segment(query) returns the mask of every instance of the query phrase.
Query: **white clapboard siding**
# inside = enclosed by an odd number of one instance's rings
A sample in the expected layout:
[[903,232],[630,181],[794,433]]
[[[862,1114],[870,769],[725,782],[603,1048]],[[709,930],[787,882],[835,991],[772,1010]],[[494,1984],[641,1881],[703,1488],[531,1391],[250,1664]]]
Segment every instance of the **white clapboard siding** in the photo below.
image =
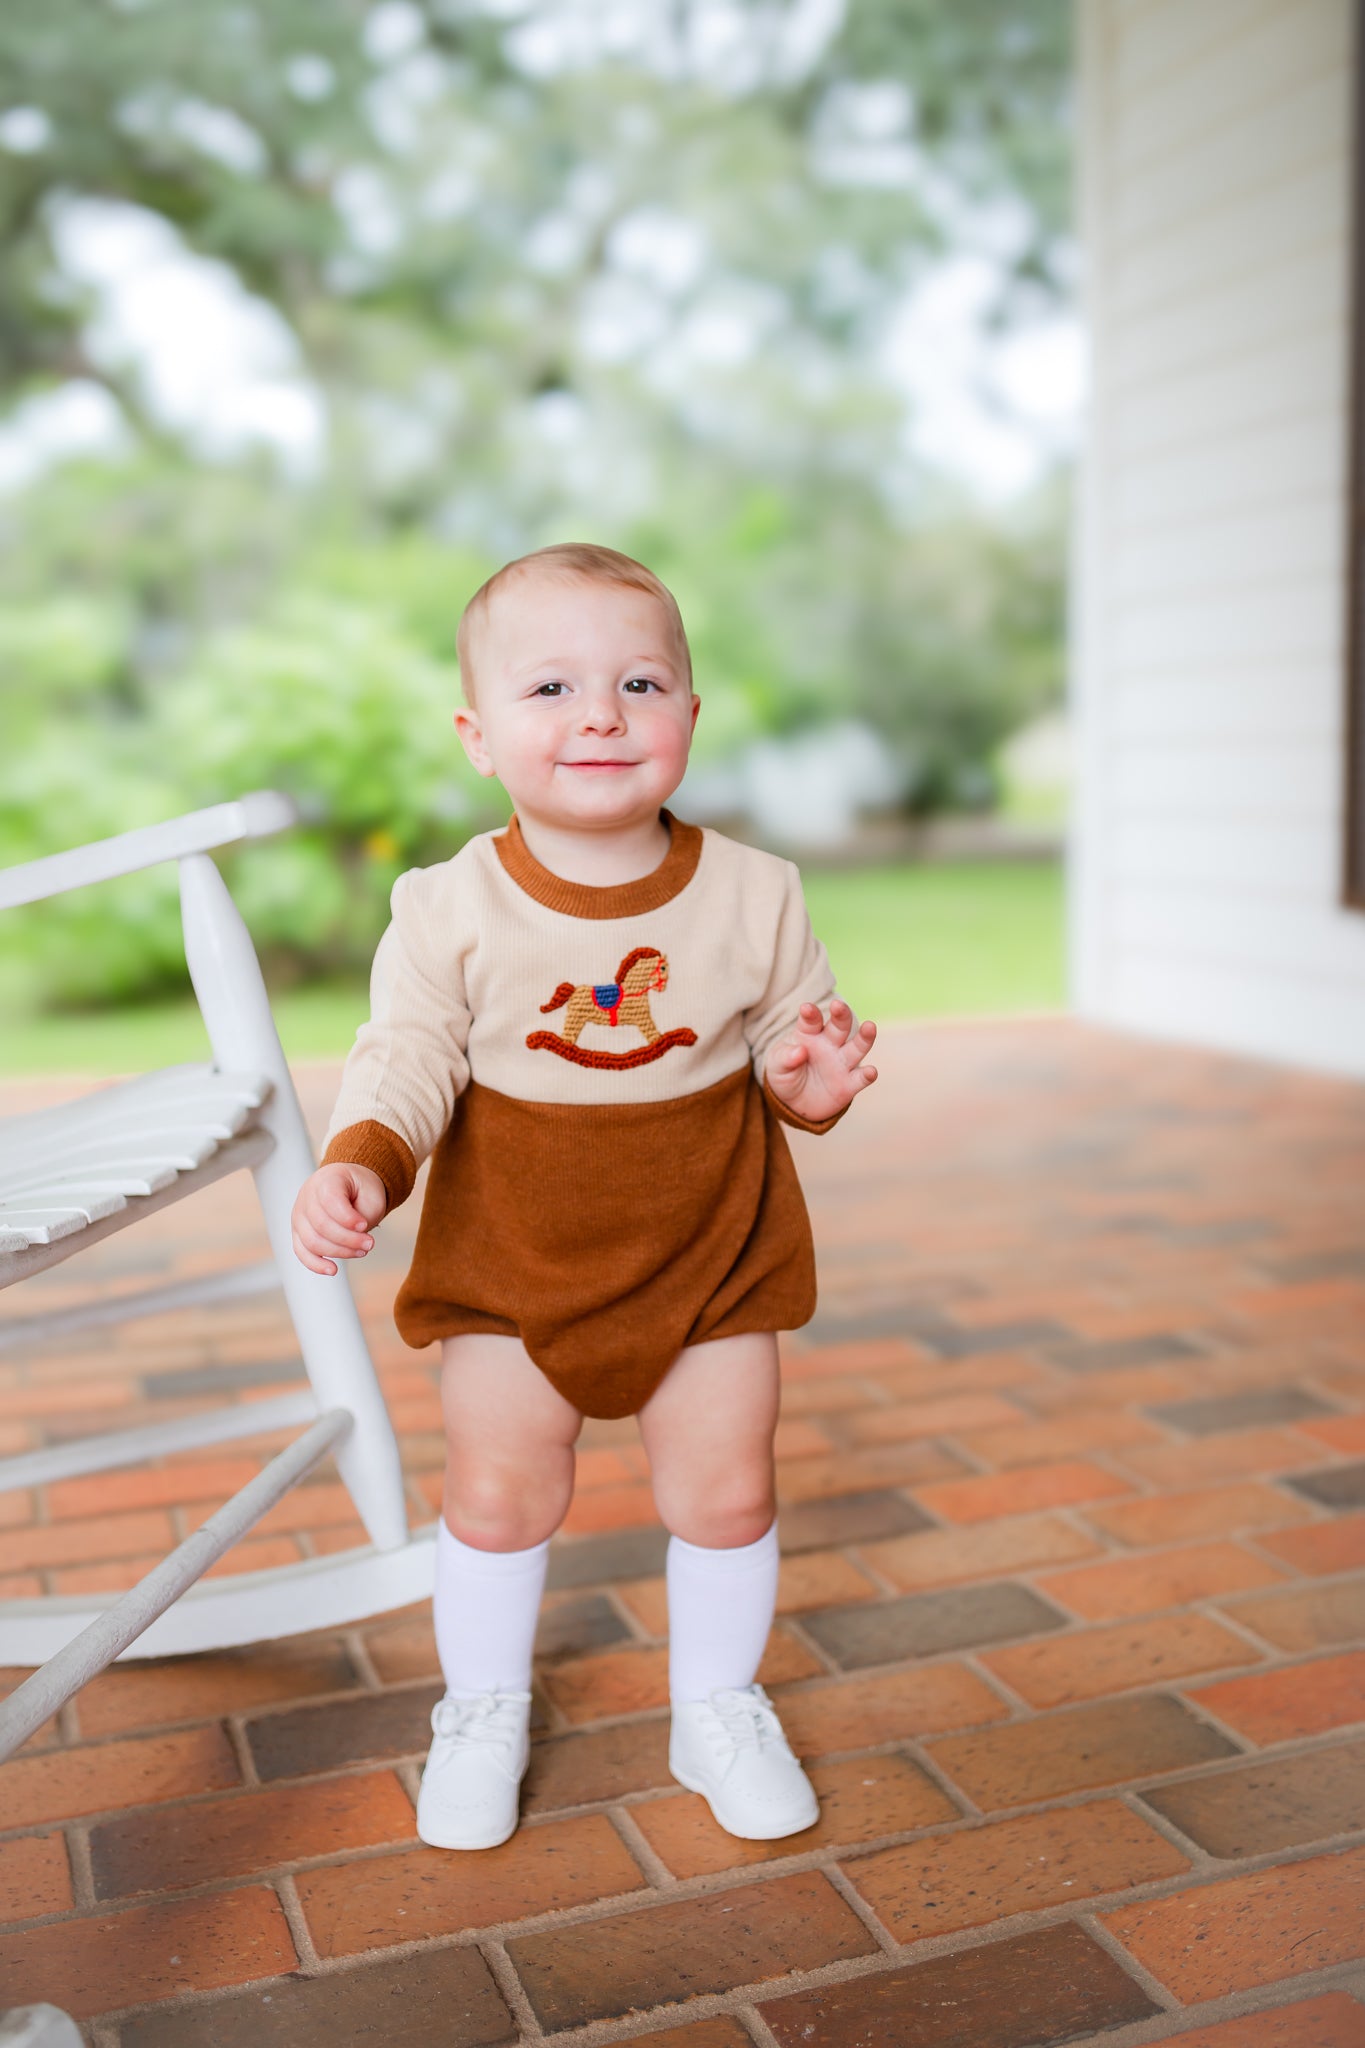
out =
[[1135,533],[1125,532],[1122,553],[1115,561],[1111,585],[1117,601],[1142,603],[1165,594],[1181,596],[1222,588],[1235,589],[1304,579],[1332,559],[1343,538],[1339,502],[1322,493],[1314,498],[1230,511],[1203,521],[1195,541],[1181,529],[1155,525]]
[[1124,33],[1114,52],[1115,72],[1126,95],[1138,96],[1144,89],[1174,73],[1191,68],[1246,28],[1248,16],[1246,0],[1213,0],[1172,10],[1157,0],[1120,0]]
[[[1210,1043],[1234,1051],[1334,1071],[1351,1070],[1343,1048],[1365,1041],[1365,985],[1344,985],[1338,975],[1315,977],[1265,971],[1222,960],[1188,958],[1164,946],[1158,953],[1126,953],[1115,987],[1115,1004],[1127,1026],[1180,1040]],[[1192,1028],[1191,1019],[1216,1020],[1217,1030]]]
[[1187,221],[1175,215],[1167,238],[1149,237],[1125,261],[1113,282],[1115,305],[1125,318],[1140,318],[1157,307],[1212,289],[1224,289],[1238,278],[1259,270],[1262,275],[1266,246],[1278,242],[1288,251],[1306,234],[1342,233],[1346,218],[1346,193],[1332,184],[1329,174],[1335,154],[1325,153],[1313,166],[1262,185],[1259,164],[1255,169],[1256,186],[1241,203],[1194,211]]
[[1340,365],[1340,336],[1335,330],[1310,322],[1283,336],[1244,338],[1240,349],[1221,362],[1210,362],[1182,372],[1131,378],[1116,405],[1113,438],[1115,455],[1141,457],[1171,446],[1189,447],[1193,438],[1226,439],[1265,418],[1298,416],[1305,397],[1331,389]]
[[1342,644],[1342,604],[1339,575],[1330,575],[1324,570],[1312,578],[1239,588],[1220,582],[1201,592],[1147,597],[1142,603],[1114,604],[1112,624],[1113,659],[1121,669],[1280,656],[1291,660],[1296,652],[1314,659],[1340,652]]
[[[1261,110],[1325,71],[1341,70],[1349,60],[1349,15],[1326,0],[1248,0],[1244,7],[1228,9],[1225,34],[1185,61],[1168,66],[1152,84],[1126,90],[1115,132],[1114,161],[1121,177],[1134,176],[1252,111]],[[1183,11],[1201,11],[1206,0],[1167,0],[1162,12],[1170,18]],[[1304,19],[1315,12],[1323,18],[1315,22]]]
[[1302,496],[1322,490],[1340,491],[1344,482],[1345,403],[1325,403],[1322,394],[1305,390],[1295,416],[1248,428],[1211,442],[1202,438],[1195,446],[1134,454],[1122,465],[1106,464],[1106,485],[1114,518],[1135,531],[1161,524],[1184,527],[1196,541],[1198,523],[1210,513],[1262,505],[1290,505]]
[[1293,821],[1277,820],[1275,832],[1229,833],[1223,820],[1200,815],[1191,817],[1151,816],[1126,817],[1115,822],[1112,843],[1114,870],[1123,882],[1115,897],[1121,903],[1129,889],[1156,884],[1239,889],[1251,903],[1289,898],[1319,904],[1330,901],[1338,864],[1337,840],[1321,818]]
[[1245,200],[1248,144],[1256,148],[1256,175],[1263,189],[1286,182],[1311,168],[1339,139],[1342,106],[1333,81],[1319,71],[1296,85],[1287,83],[1281,95],[1274,129],[1267,133],[1259,104],[1144,165],[1141,177],[1131,177],[1119,191],[1116,222],[1130,253],[1161,242],[1172,213],[1184,209],[1193,218],[1207,214],[1227,215]]
[[1128,743],[1117,752],[1110,784],[1116,805],[1127,815],[1153,814],[1204,815],[1222,820],[1227,830],[1253,830],[1274,820],[1319,817],[1331,803],[1336,782],[1333,766],[1322,747],[1309,741],[1295,746],[1283,741],[1264,743],[1237,740],[1199,747]]
[[1226,743],[1230,730],[1246,741],[1289,739],[1329,745],[1341,731],[1342,715],[1339,664],[1335,661],[1305,660],[1300,666],[1282,657],[1201,665],[1189,661],[1162,669],[1131,669],[1113,679],[1108,726],[1116,744]]
[[1117,939],[1123,947],[1136,953],[1169,949],[1184,957],[1229,961],[1231,965],[1296,976],[1330,977],[1339,965],[1342,951],[1354,952],[1361,971],[1365,974],[1365,924],[1321,903],[1260,895],[1253,897],[1233,884],[1218,890],[1175,882],[1161,888],[1131,885],[1125,889],[1117,916]]
[[1081,7],[1081,201],[1093,375],[1078,528],[1073,672],[1079,761],[1071,907],[1074,993],[1082,1012],[1130,1027],[1365,1076],[1365,915],[1342,907],[1348,384],[1351,0],[1083,0]]
[[1121,367],[1116,364],[1112,390],[1116,404],[1129,384],[1141,390],[1156,378],[1223,363],[1243,350],[1250,334],[1266,345],[1280,336],[1310,332],[1338,322],[1346,312],[1346,280],[1342,267],[1330,260],[1336,232],[1328,223],[1287,252],[1277,292],[1268,297],[1263,276],[1255,269],[1201,290],[1195,306],[1178,296],[1126,318]]

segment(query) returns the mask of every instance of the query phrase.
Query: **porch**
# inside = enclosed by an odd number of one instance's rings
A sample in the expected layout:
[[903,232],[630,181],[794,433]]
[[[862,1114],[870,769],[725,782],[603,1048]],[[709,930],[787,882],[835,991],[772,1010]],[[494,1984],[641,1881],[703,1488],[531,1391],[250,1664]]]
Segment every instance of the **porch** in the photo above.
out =
[[[575,1506],[554,1551],[537,1668],[537,1741],[518,1834],[500,1850],[459,1858],[416,1843],[411,1808],[439,1678],[425,1609],[226,1654],[112,1667],[0,1771],[0,1977],[7,2004],[47,1998],[81,2017],[96,2048],[335,2048],[370,2039],[426,2048],[538,2042],[999,2048],[1080,2037],[1213,2048],[1359,2048],[1365,2028],[1365,1298],[1365,1091],[1356,1083],[1160,1044],[1053,1017],[887,1030],[877,1094],[826,1141],[794,1141],[823,1265],[819,1320],[785,1343],[780,1614],[762,1673],[823,1798],[818,1829],[773,1845],[736,1842],[668,1778],[663,1547],[633,1421],[585,1426]],[[0,1452],[278,1393],[301,1378],[283,1311],[272,1296],[0,1354]],[[260,1467],[272,1438],[0,1499],[0,1596],[125,1586]],[[254,1255],[259,1213],[240,1175],[6,1298],[8,1315]],[[443,1456],[434,1353],[407,1352],[387,1320],[419,1210],[413,1200],[353,1277],[403,1453],[413,1523],[433,1517]],[[220,1567],[245,1571],[364,1540],[344,1490],[325,1466]],[[315,1135],[331,1103],[335,1068],[300,1076]]]

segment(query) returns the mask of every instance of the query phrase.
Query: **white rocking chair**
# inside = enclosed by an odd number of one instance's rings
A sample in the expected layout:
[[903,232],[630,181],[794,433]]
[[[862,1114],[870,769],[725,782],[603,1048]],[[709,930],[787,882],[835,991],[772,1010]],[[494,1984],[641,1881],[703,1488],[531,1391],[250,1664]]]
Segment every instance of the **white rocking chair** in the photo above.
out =
[[[334,1276],[313,1275],[293,1255],[290,1219],[294,1195],[315,1164],[251,939],[208,850],[284,829],[298,816],[288,797],[263,792],[0,872],[0,910],[177,859],[186,957],[214,1060],[151,1073],[58,1107],[0,1120],[0,1288],[21,1281],[242,1166],[253,1173],[273,1257],[265,1264],[9,1323],[0,1332],[4,1348],[69,1330],[282,1286],[310,1387],[275,1398],[0,1459],[0,1491],[125,1466],[163,1454],[304,1423],[303,1433],[133,1588],[108,1604],[75,1595],[0,1601],[0,1665],[43,1665],[0,1705],[0,1759],[12,1752],[70,1696],[118,1656],[156,1656],[218,1648],[349,1622],[430,1595],[436,1525],[410,1536],[397,1448],[343,1265]],[[350,1552],[204,1582],[202,1574],[330,1451],[371,1541]]]

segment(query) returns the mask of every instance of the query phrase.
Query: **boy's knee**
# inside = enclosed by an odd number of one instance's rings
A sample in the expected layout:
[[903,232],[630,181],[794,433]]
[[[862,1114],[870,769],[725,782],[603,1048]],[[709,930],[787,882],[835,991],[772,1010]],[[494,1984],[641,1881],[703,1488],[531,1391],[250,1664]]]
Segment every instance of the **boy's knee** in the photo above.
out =
[[462,1541],[476,1548],[505,1551],[531,1547],[553,1534],[565,1517],[572,1491],[572,1473],[541,1473],[529,1484],[526,1475],[485,1469],[463,1474],[448,1468],[443,1493],[443,1515],[449,1529]]
[[772,1527],[776,1510],[772,1489],[748,1489],[730,1494],[703,1491],[691,1498],[660,1504],[662,1516],[669,1531],[687,1541],[706,1548],[737,1548],[757,1542]]

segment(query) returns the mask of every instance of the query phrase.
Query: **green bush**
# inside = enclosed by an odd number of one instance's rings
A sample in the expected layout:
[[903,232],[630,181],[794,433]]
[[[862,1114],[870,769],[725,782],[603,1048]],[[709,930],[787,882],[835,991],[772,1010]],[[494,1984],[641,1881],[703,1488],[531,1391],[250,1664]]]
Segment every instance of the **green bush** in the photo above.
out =
[[[221,857],[241,907],[275,978],[365,968],[384,923],[392,881],[404,868],[447,857],[466,834],[505,815],[499,792],[469,769],[450,722],[458,691],[454,668],[437,663],[383,612],[303,592],[251,625],[208,637],[182,674],[161,679],[146,710],[122,715],[106,696],[77,707],[66,698],[61,722],[34,713],[35,730],[0,773],[0,830],[7,860],[74,845],[262,788],[283,789],[300,803],[304,824],[289,834]],[[184,982],[175,870],[167,866],[7,916],[5,944],[27,997],[67,1006],[146,997]],[[49,649],[50,674],[71,653],[74,631]]]

